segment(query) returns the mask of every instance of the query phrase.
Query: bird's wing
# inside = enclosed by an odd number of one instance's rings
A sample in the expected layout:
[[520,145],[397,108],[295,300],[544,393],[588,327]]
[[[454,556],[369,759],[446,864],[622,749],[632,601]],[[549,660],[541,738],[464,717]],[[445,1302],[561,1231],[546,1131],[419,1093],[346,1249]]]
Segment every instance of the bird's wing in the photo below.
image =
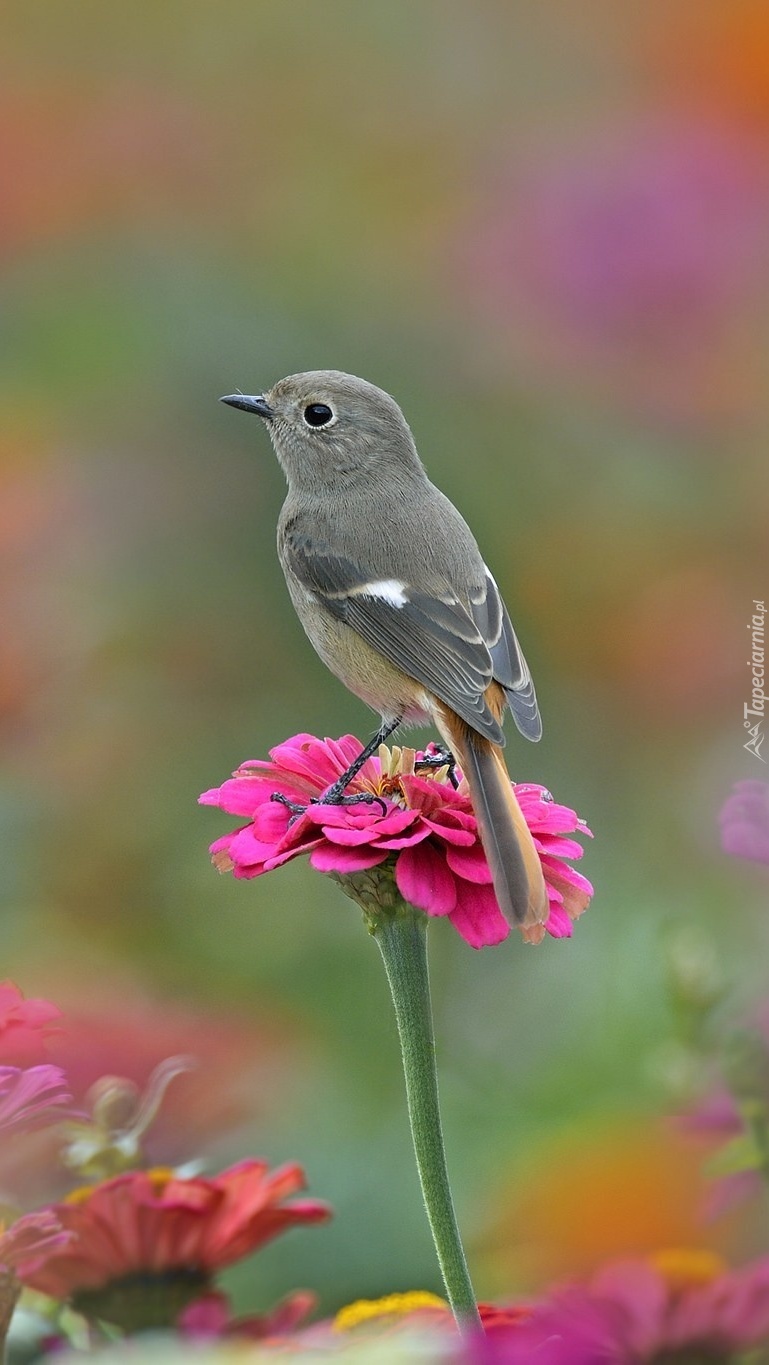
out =
[[[282,556],[290,571],[338,621],[344,622],[387,659],[452,709],[474,730],[500,746],[504,744],[503,730],[486,703],[485,693],[495,677],[493,658],[482,631],[483,613],[480,589],[470,611],[459,599],[447,582],[426,590],[397,578],[377,577],[318,538],[289,525],[282,536]],[[495,649],[503,638],[498,629]]]
[[528,740],[537,741],[542,737],[542,726],[531,674],[516,636],[508,613],[492,575],[486,567],[484,584],[470,597],[470,605],[474,621],[490,652],[495,680],[504,688],[517,728]]

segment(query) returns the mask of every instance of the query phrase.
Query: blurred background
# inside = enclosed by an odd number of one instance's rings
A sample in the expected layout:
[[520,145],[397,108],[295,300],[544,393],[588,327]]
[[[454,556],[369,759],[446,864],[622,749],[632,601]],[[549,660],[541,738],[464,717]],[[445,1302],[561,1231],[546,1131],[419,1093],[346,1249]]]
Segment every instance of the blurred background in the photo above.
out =
[[260,425],[218,404],[221,392],[261,390],[283,374],[322,366],[355,371],[394,393],[410,421],[429,472],[469,519],[506,596],[536,678],[546,731],[538,749],[509,737],[513,776],[545,784],[596,832],[582,865],[597,893],[573,940],[472,952],[446,923],[433,926],[431,948],[447,1143],[460,1213],[481,1297],[524,1291],[614,1253],[698,1242],[742,1256],[766,1242],[743,1215],[703,1225],[699,1148],[665,1117],[689,1102],[708,1043],[690,1021],[702,1004],[727,1021],[763,997],[769,936],[765,871],[721,853],[716,815],[734,780],[765,774],[742,746],[751,602],[767,597],[769,261],[769,13],[764,0],[647,0],[643,5],[561,0],[386,0],[160,1],[149,7],[9,2],[0,64],[1,284],[0,479],[1,973],[66,1010],[84,1074],[147,1072],[169,1052],[197,1052],[198,1073],[174,1082],[165,1113],[175,1160],[202,1156],[210,1166],[248,1154],[305,1163],[312,1193],[335,1204],[333,1224],[293,1234],[231,1273],[238,1304],[258,1308],[297,1285],[319,1290],[325,1310],[358,1296],[439,1284],[410,1152],[394,1028],[379,959],[352,904],[303,864],[248,884],[215,876],[206,849],[230,818],[195,806],[198,793],[293,732],[370,734],[374,718],[322,669],[291,613],[273,546],[283,481]]

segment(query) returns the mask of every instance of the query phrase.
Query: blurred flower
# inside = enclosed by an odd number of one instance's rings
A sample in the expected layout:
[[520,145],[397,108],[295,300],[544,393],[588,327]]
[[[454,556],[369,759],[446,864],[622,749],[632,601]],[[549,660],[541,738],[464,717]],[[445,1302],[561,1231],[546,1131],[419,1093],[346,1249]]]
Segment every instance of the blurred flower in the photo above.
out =
[[497,1173],[492,1219],[478,1250],[484,1277],[495,1295],[502,1295],[511,1282],[538,1287],[569,1276],[588,1276],[608,1259],[650,1255],[660,1245],[706,1245],[724,1255],[737,1247],[740,1232],[733,1219],[703,1228],[703,1210],[710,1187],[702,1166],[716,1146],[711,1133],[692,1132],[638,1113],[619,1119],[574,1123],[535,1151],[507,1188]]
[[82,1365],[85,1358],[98,1360],[103,1365],[191,1365],[251,1365],[265,1365],[269,1362],[290,1360],[308,1365],[317,1365],[319,1360],[344,1361],[352,1365],[463,1365],[466,1359],[459,1351],[456,1337],[448,1343],[444,1332],[436,1333],[417,1328],[394,1337],[390,1335],[325,1339],[319,1343],[300,1334],[293,1338],[280,1337],[251,1344],[238,1340],[222,1339],[206,1342],[194,1342],[165,1333],[146,1334],[139,1340],[133,1338],[108,1345],[89,1346],[85,1353],[55,1350],[54,1354],[45,1356],[46,1365]]
[[40,1255],[49,1253],[54,1248],[61,1249],[71,1241],[73,1235],[63,1229],[57,1217],[49,1209],[22,1216],[0,1231],[0,1268],[3,1272],[23,1266],[29,1267]]
[[48,1059],[47,1041],[56,1033],[60,1031],[53,1022],[61,1018],[61,1011],[54,1005],[43,999],[26,999],[18,987],[10,980],[0,981],[0,1063],[20,1067],[31,1066]]
[[104,979],[88,983],[88,1005],[82,1004],[83,983],[77,978],[61,989],[67,1029],[53,1042],[52,1058],[64,1067],[77,1101],[84,1105],[106,1076],[118,1076],[135,1087],[135,1095],[147,1094],[159,1067],[165,1067],[169,1058],[183,1056],[194,1059],[195,1067],[174,1081],[146,1139],[146,1149],[152,1165],[173,1165],[188,1159],[214,1137],[257,1115],[265,1093],[279,1087],[287,1068],[286,1053],[291,1044],[291,1022],[274,1007],[269,1019],[232,1008],[211,1010],[198,1000],[187,1002],[153,996],[132,979],[116,975],[114,971]]
[[768,282],[769,183],[764,145],[728,123],[683,118],[625,130],[608,142],[595,139],[548,166],[544,158],[532,174],[500,174],[485,219],[476,225],[463,252],[467,287],[499,334],[508,335],[516,348],[516,361],[538,368],[552,386],[554,366],[659,416],[702,421],[741,409],[759,398],[759,374],[744,327]]
[[479,1364],[540,1360],[543,1365],[596,1365],[601,1362],[629,1365],[675,1360],[729,1363],[736,1353],[765,1343],[769,1329],[769,1257],[732,1272],[710,1252],[674,1250],[643,1260],[618,1261],[602,1268],[588,1284],[564,1287],[533,1309],[528,1319],[479,1343],[473,1357]]
[[65,1166],[89,1181],[103,1180],[144,1164],[144,1140],[159,1111],[169,1084],[177,1076],[194,1069],[194,1060],[186,1057],[171,1057],[157,1066],[150,1077],[144,1095],[129,1079],[113,1076],[101,1077],[89,1091],[85,1099],[91,1116],[65,1122],[62,1129],[63,1146],[60,1155]]
[[[408,1291],[403,1293],[393,1293],[374,1300],[359,1300],[345,1306],[336,1314],[332,1325],[335,1333],[352,1334],[358,1337],[362,1334],[393,1335],[420,1329],[443,1330],[449,1348],[456,1340],[456,1324],[447,1301],[428,1291]],[[526,1305],[499,1306],[487,1303],[478,1303],[478,1310],[484,1332],[490,1334],[501,1332],[528,1319],[531,1310]]]
[[711,1135],[723,1139],[724,1144],[709,1163],[709,1173],[715,1179],[705,1206],[710,1217],[718,1216],[736,1204],[753,1197],[760,1191],[762,1178],[769,1181],[769,1003],[756,1011],[746,1025],[728,1036],[722,1048],[720,1059],[721,1078],[708,1095],[683,1120],[684,1130]]
[[48,1211],[19,1218],[6,1227],[0,1224],[0,1358],[3,1358],[3,1346],[15,1305],[22,1287],[16,1272],[21,1267],[30,1268],[38,1265],[40,1257],[56,1248],[61,1249],[70,1241],[70,1234],[64,1231],[56,1217]]
[[[176,1166],[204,1154],[221,1135],[258,1116],[266,1103],[277,1104],[292,1072],[293,1023],[274,1006],[270,1019],[231,1009],[214,1013],[198,1004],[156,998],[140,988],[133,978],[119,975],[114,967],[109,972],[91,973],[87,981],[88,1005],[83,1004],[86,983],[79,977],[65,978],[59,989],[66,1027],[50,1041],[52,1060],[63,1067],[78,1109],[93,1115],[94,1101],[104,1120],[105,1085],[111,1095],[109,1119],[117,1145],[124,1145],[117,1131],[131,1106],[141,1106],[171,1058],[184,1054],[195,1060],[195,1069],[175,1078],[150,1126],[141,1136],[141,1165]],[[58,1128],[31,1134],[23,1144],[0,1144],[0,1197],[27,1209],[58,1200],[72,1187],[60,1158],[64,1133]],[[104,1154],[105,1132],[89,1134]],[[92,1172],[87,1179],[105,1178],[106,1172]],[[122,1117],[114,1108],[122,1103]]]
[[219,1291],[212,1291],[189,1304],[179,1316],[176,1326],[183,1335],[196,1342],[226,1337],[260,1340],[286,1336],[294,1332],[317,1305],[317,1296],[310,1291],[298,1290],[285,1297],[267,1314],[233,1318],[228,1297]]
[[284,1201],[304,1186],[304,1172],[294,1163],[269,1173],[266,1162],[248,1159],[211,1178],[176,1176],[172,1171],[157,1169],[126,1174],[94,1187],[83,1188],[50,1210],[73,1237],[72,1243],[21,1272],[24,1285],[68,1302],[86,1317],[109,1321],[129,1331],[172,1325],[184,1308],[208,1292],[215,1272],[242,1258],[292,1226],[328,1220],[329,1205],[313,1199]]
[[376,1324],[381,1327],[415,1314],[429,1314],[433,1319],[437,1314],[440,1321],[447,1320],[452,1321],[446,1300],[428,1291],[410,1291],[403,1293],[393,1293],[374,1300],[366,1299],[353,1302],[340,1309],[334,1318],[333,1327],[338,1332],[348,1332],[365,1325]]
[[[363,750],[359,740],[350,735],[334,740],[299,734],[270,751],[271,761],[246,761],[222,787],[204,792],[199,801],[250,819],[248,824],[216,841],[210,848],[216,867],[242,878],[253,878],[305,853],[316,870],[341,876],[369,870],[390,861],[398,889],[405,900],[430,915],[445,915],[473,948],[497,943],[507,937],[510,929],[497,904],[466,786],[461,779],[456,790],[448,779],[446,768],[420,769],[420,757],[414,750],[380,747],[379,757],[369,759],[349,786],[349,794],[369,796],[370,801],[354,805],[323,805],[321,796]],[[550,903],[547,931],[556,938],[571,935],[571,922],[588,906],[592,885],[564,861],[582,856],[581,846],[564,835],[590,832],[573,810],[556,804],[542,786],[514,785],[516,795],[540,855]],[[271,799],[277,792],[301,810]]]
[[0,1132],[27,1130],[58,1121],[72,1114],[73,1101],[67,1087],[67,1080],[61,1068],[49,1064],[24,1069],[13,1067],[0,1067]]
[[721,840],[724,851],[735,856],[769,865],[769,783],[758,780],[743,780],[735,783],[720,812]]

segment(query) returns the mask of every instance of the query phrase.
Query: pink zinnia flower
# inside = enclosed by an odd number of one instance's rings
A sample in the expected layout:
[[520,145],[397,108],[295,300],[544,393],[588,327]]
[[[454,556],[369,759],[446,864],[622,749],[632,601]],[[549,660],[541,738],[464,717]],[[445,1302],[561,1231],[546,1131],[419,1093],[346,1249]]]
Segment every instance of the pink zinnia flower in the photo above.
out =
[[55,1248],[62,1248],[70,1239],[70,1233],[64,1232],[55,1216],[47,1211],[21,1217],[5,1230],[0,1223],[0,1358],[4,1359],[4,1343],[22,1286],[19,1276],[22,1267],[29,1270],[38,1264],[41,1257]]
[[49,1064],[24,1069],[4,1066],[0,1067],[0,1132],[28,1130],[72,1116],[72,1097],[68,1091],[66,1078],[61,1068]]
[[736,782],[719,815],[722,847],[724,851],[734,856],[769,865],[769,783],[755,779]]
[[[510,927],[498,907],[467,788],[458,769],[459,788],[453,788],[445,769],[419,769],[420,755],[409,749],[380,749],[378,757],[368,759],[349,787],[349,795],[368,794],[377,800],[355,805],[323,805],[320,798],[362,750],[361,742],[351,734],[334,741],[300,733],[270,751],[270,761],[248,760],[222,786],[202,794],[200,802],[248,819],[245,825],[217,840],[210,848],[216,866],[241,878],[254,878],[304,853],[320,872],[342,875],[365,871],[391,861],[398,890],[406,901],[429,915],[446,917],[473,948],[496,944],[508,937]],[[572,809],[556,804],[542,786],[514,784],[515,793],[540,855],[550,903],[547,932],[556,937],[567,937],[592,896],[592,885],[565,861],[582,856],[582,846],[565,835],[591,833]],[[298,816],[271,796],[278,792],[303,809]],[[545,931],[541,926],[523,933],[531,941],[540,941]]]
[[48,1001],[41,999],[25,999],[19,988],[11,980],[0,981],[0,1064],[19,1066],[32,1066],[47,1060],[46,1043],[50,1036],[59,1031],[53,1023],[61,1017],[61,1011]]
[[61,1300],[70,1300],[80,1313],[114,1322],[128,1330],[172,1324],[187,1305],[209,1292],[214,1272],[244,1257],[292,1226],[325,1221],[330,1217],[329,1205],[314,1199],[288,1199],[305,1185],[303,1169],[294,1163],[271,1172],[264,1161],[246,1160],[211,1178],[197,1177],[183,1178],[166,1169],[132,1172],[78,1191],[50,1210],[73,1237],[70,1244],[20,1272],[25,1285]]
[[22,1266],[29,1269],[38,1264],[41,1257],[56,1249],[61,1249],[71,1241],[73,1235],[63,1229],[57,1217],[49,1209],[20,1217],[4,1230],[0,1230],[0,1274],[18,1270]]
[[711,1251],[669,1251],[649,1259],[619,1261],[603,1267],[587,1285],[565,1287],[531,1310],[530,1318],[507,1330],[500,1330],[479,1343],[473,1359],[480,1365],[536,1360],[544,1365],[642,1365],[665,1360],[731,1361],[735,1354],[766,1343],[769,1332],[769,1257],[730,1272]]

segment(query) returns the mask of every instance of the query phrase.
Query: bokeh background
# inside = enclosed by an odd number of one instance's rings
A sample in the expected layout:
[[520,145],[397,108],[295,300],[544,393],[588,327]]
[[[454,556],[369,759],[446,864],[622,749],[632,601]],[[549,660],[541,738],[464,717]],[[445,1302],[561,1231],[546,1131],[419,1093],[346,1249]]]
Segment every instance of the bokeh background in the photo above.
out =
[[666,1117],[687,1103],[712,1039],[691,1023],[700,1003],[718,1000],[712,1033],[766,992],[767,880],[720,852],[716,815],[733,781],[765,771],[742,747],[751,601],[767,597],[769,258],[769,14],[765,2],[562,0],[372,0],[157,0],[151,7],[9,1],[0,61],[1,436],[0,469],[1,974],[65,1007],[82,1079],[106,1070],[143,1077],[163,1055],[193,1050],[201,1064],[169,1093],[159,1156],[219,1163],[250,1153],[304,1162],[313,1193],[334,1202],[334,1224],[294,1234],[230,1276],[239,1304],[259,1308],[296,1285],[318,1289],[325,1310],[357,1296],[439,1285],[410,1153],[393,1023],[377,953],[337,888],[298,864],[249,885],[215,876],[205,850],[229,819],[195,804],[197,794],[294,731],[369,734],[373,718],[322,669],[292,616],[273,547],[283,481],[260,426],[215,401],[237,387],[253,393],[288,372],[330,366],[360,373],[396,394],[431,474],[467,515],[506,594],[538,683],[546,734],[538,749],[510,739],[515,778],[543,782],[588,820],[596,834],[582,865],[597,892],[572,941],[473,952],[443,923],[430,934],[448,1152],[478,1289],[483,1297],[523,1291],[613,1253],[698,1242],[747,1255],[761,1235],[744,1217],[701,1225],[700,1149]]

